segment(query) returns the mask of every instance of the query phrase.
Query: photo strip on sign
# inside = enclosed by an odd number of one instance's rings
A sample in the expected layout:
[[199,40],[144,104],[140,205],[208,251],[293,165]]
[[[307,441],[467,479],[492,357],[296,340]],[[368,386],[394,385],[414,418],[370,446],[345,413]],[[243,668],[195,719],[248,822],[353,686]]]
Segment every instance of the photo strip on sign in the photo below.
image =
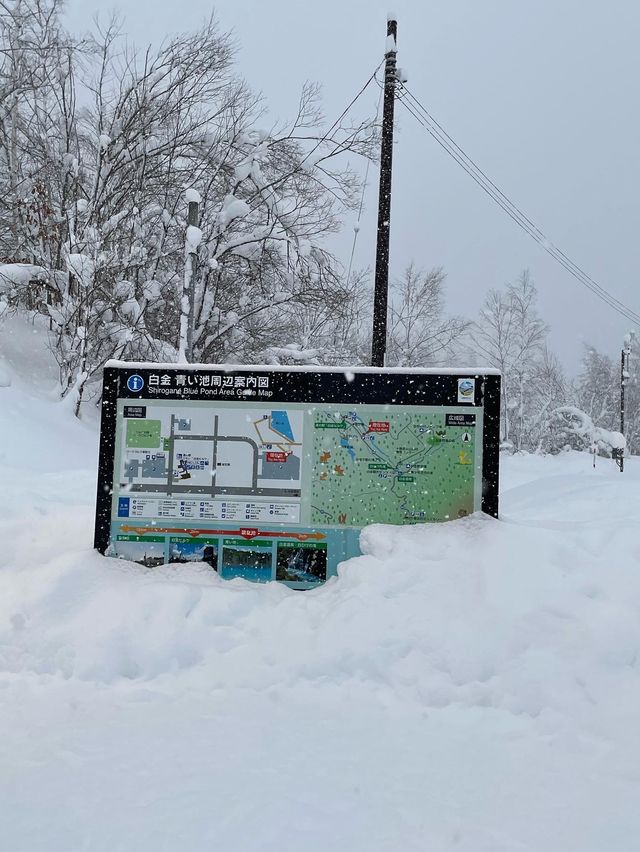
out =
[[349,372],[333,368],[185,366],[108,362],[104,374],[95,546],[104,554],[151,567],[171,562],[203,562],[227,579],[238,577],[259,582],[276,580],[301,589],[313,588],[335,574],[340,561],[359,554],[359,530],[372,523],[407,524],[448,521],[480,511],[498,517],[500,377],[496,371],[452,371],[350,368]]

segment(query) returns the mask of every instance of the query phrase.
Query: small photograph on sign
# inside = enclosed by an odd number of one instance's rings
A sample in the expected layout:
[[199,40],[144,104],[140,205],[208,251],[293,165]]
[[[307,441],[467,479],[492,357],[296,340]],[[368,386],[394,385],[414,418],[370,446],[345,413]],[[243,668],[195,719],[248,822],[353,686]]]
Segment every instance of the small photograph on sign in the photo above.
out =
[[327,563],[327,543],[307,542],[278,542],[277,556],[276,579],[282,581],[312,583],[320,583],[326,581]]
[[466,378],[462,379],[458,379],[458,402],[474,403],[475,394],[475,379]]
[[257,582],[269,582],[272,577],[272,540],[260,540],[248,543],[245,539],[224,539],[223,544],[221,564],[219,572],[224,579],[240,578]]
[[131,561],[149,567],[156,567],[165,563],[164,552],[164,540],[147,540],[143,539],[133,540],[127,540],[124,536],[118,538],[115,544],[115,551],[114,555],[119,559]]
[[216,540],[211,541],[204,539],[194,539],[183,537],[174,537],[170,539],[169,556],[169,561],[173,563],[204,562],[210,565],[214,570],[218,570],[218,544]]

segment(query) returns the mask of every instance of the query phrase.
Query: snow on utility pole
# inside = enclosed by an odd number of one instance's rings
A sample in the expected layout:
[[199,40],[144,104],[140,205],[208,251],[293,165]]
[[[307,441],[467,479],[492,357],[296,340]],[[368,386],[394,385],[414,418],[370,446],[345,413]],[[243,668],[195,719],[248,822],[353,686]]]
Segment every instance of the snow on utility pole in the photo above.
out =
[[178,359],[179,364],[192,362],[195,303],[195,291],[197,256],[197,250],[202,238],[202,233],[198,226],[199,222],[199,206],[201,199],[199,193],[193,189],[188,189],[185,194],[185,198],[188,204],[188,214],[185,238],[185,262],[182,292],[180,303],[180,333]]
[[387,23],[387,37],[385,55],[385,70],[379,194],[373,323],[372,348],[371,365],[380,367],[384,366],[386,349],[388,300],[389,256],[393,140],[394,108],[397,77],[396,68],[397,40],[397,21],[394,13],[389,13]]

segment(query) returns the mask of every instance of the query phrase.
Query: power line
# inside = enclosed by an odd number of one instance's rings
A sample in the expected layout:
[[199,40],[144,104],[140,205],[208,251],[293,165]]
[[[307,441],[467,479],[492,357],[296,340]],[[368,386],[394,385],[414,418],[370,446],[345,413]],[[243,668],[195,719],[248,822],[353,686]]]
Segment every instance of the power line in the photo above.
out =
[[377,73],[383,63],[384,59],[378,65],[362,87],[358,92],[351,100],[340,115],[331,126],[318,141],[314,147],[304,156],[299,165],[301,165],[318,149],[323,142],[327,141],[330,135],[337,127],[350,110],[364,93],[372,82],[376,79]]
[[428,122],[424,121],[412,106],[401,98],[403,105],[430,134],[462,167],[478,184],[517,224],[543,247],[545,251],[559,263],[581,283],[612,308],[634,322],[640,322],[640,316],[595,282],[561,251],[554,246],[536,226],[532,224],[526,215],[509,200],[489,179],[483,177],[484,173],[479,169],[474,168],[475,164],[467,157],[458,146],[454,147]]
[[415,103],[416,107],[453,147],[474,170],[485,179],[490,186],[510,208],[514,213],[533,229],[544,243],[545,250],[552,249],[581,276],[585,278],[601,295],[609,298],[620,307],[633,313],[635,312],[594,281],[586,272],[571,260],[564,252],[557,248],[524,212],[506,195],[455,141],[411,92],[406,88],[406,94]]
[[404,106],[425,128],[433,137],[467,172],[496,203],[524,230],[544,248],[548,253],[580,282],[611,307],[633,321],[638,323],[640,316],[595,282],[562,252],[554,246],[523,212],[506,197],[463,152],[455,143],[449,144],[433,126],[426,124],[409,104],[404,101]]
[[402,104],[427,131],[459,164],[490,197],[526,232],[542,246],[547,253],[551,256],[581,283],[612,308],[634,322],[640,322],[640,315],[620,301],[594,281],[563,252],[551,243],[546,237],[516,205],[512,203],[449,136],[444,130],[439,131],[437,123],[430,121],[429,114],[419,113],[404,97],[400,97]]
[[452,138],[413,94],[405,86],[398,98],[404,107],[427,131],[435,140],[504,211],[523,230],[530,236],[557,262],[561,265],[580,283],[614,310],[633,322],[640,324],[640,315],[615,297],[592,278],[569,257],[552,243],[535,223],[511,200]]
[[[356,224],[354,227],[354,235],[350,257],[346,281],[349,282],[351,275],[357,240],[360,229],[360,224],[362,216],[366,189],[371,162],[371,158],[368,158],[365,173],[362,189]],[[383,88],[381,85],[376,110],[376,122],[378,121],[382,99]],[[377,77],[374,73],[374,77],[377,81]]]

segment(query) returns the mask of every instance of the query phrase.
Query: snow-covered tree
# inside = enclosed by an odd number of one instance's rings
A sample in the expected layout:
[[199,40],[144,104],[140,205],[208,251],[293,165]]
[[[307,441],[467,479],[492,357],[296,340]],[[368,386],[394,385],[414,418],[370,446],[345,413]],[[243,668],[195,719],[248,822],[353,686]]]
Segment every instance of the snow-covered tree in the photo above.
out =
[[69,65],[80,61],[85,46],[61,29],[59,17],[62,6],[61,0],[6,0],[0,6],[0,254],[6,261],[22,261],[52,267],[60,245],[61,211],[56,196],[61,174],[60,148],[68,141],[69,124],[66,120],[73,111],[75,94],[70,84]]
[[[350,124],[346,119],[326,132],[317,86],[305,85],[293,121],[265,132],[259,129],[263,106],[235,71],[233,39],[212,19],[194,33],[176,36],[156,50],[134,51],[120,36],[117,20],[78,43],[61,28],[59,0],[7,0],[0,11],[0,128],[0,244],[8,262],[25,261],[38,271],[26,281],[9,275],[8,304],[45,313],[51,324],[63,389],[79,397],[96,381],[107,357],[176,360],[184,333],[185,283],[194,289],[193,358],[207,362],[289,358],[295,362],[325,358],[323,347],[343,324],[353,302],[340,265],[326,247],[326,238],[339,229],[343,213],[356,204],[359,182],[349,164],[348,156],[371,156],[377,132],[374,122]],[[187,187],[201,198],[199,228],[187,229]]]
[[583,354],[581,371],[576,381],[575,393],[577,406],[588,415],[597,426],[611,430],[619,427],[619,416],[620,400],[619,396],[620,380],[620,369],[609,356],[599,353],[594,347],[587,345]]
[[[620,360],[599,352],[592,346],[588,345],[584,350],[581,371],[575,382],[575,394],[576,404],[589,414],[595,424],[606,429],[615,430],[620,428],[620,403],[621,365]],[[628,367],[625,371],[625,434],[629,451],[633,454],[640,452],[640,349],[637,342],[632,343],[629,335],[628,340],[629,351]]]
[[548,452],[555,453],[570,449],[581,451],[594,451],[606,457],[613,457],[615,451],[625,451],[625,440],[620,432],[596,426],[590,416],[576,407],[570,406],[562,406],[550,412],[542,448]]

